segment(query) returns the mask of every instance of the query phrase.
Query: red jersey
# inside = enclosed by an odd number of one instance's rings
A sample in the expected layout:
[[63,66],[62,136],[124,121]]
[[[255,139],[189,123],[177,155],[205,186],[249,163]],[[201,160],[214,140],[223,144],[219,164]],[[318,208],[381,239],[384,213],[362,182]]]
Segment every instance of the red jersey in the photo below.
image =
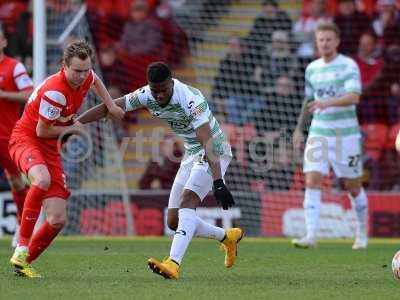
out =
[[[13,58],[6,56],[4,56],[0,63],[0,89],[9,92],[17,92],[32,88],[33,84],[31,79],[27,73],[24,65]],[[11,101],[5,98],[0,98],[0,111],[2,114],[0,125],[0,139],[9,139],[13,128],[20,117],[22,108],[21,103],[15,101]]]
[[21,118],[17,123],[12,134],[12,138],[22,138],[27,137],[32,138],[40,144],[41,148],[45,147],[46,150],[57,151],[57,138],[41,138],[37,136],[36,129],[39,118],[47,124],[53,124],[57,126],[67,126],[72,124],[72,119],[79,109],[88,91],[94,82],[94,74],[91,70],[88,76],[80,87],[74,89],[69,85],[65,76],[64,69],[61,69],[59,72],[49,77],[36,88],[29,99]]

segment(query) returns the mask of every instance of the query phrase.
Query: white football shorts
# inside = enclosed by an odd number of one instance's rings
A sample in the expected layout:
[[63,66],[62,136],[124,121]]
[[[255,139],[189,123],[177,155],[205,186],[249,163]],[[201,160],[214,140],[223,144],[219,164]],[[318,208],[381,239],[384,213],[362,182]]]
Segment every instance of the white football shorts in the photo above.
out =
[[[168,208],[179,208],[182,200],[183,189],[188,189],[196,193],[202,201],[212,189],[213,185],[213,178],[211,174],[211,169],[203,153],[194,156],[189,162],[181,163],[180,167],[176,175],[171,191],[169,199]],[[223,177],[233,156],[224,154],[225,155],[220,156],[221,173]]]
[[305,146],[303,171],[304,173],[314,171],[319,172],[325,175],[329,174],[330,165],[338,178],[357,178],[362,176],[363,165],[362,162],[362,151],[361,138],[357,136],[344,137],[338,138],[334,137],[315,137],[313,136],[308,138]]

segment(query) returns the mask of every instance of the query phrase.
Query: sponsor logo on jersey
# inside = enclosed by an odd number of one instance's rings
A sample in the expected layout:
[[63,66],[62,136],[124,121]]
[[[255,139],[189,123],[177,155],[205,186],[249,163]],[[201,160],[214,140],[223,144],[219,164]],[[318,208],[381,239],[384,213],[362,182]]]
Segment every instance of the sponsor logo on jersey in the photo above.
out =
[[49,118],[54,119],[52,118],[57,118],[59,114],[59,109],[55,107],[49,106],[47,109],[47,114]]

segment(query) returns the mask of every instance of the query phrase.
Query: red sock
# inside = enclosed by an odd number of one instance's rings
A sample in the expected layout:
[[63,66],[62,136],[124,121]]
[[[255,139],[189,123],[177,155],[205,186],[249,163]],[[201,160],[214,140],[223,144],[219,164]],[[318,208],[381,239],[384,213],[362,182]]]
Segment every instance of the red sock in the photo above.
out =
[[16,205],[17,211],[17,219],[19,225],[21,222],[21,217],[22,215],[25,198],[28,191],[28,188],[24,188],[24,189],[19,191],[13,190],[11,191],[13,196],[14,201]]
[[31,242],[29,246],[29,255],[27,261],[29,263],[30,263],[34,260],[46,249],[61,230],[63,228],[56,228],[52,226],[46,221],[45,223],[41,225],[40,229],[33,235]]
[[43,198],[46,191],[32,184],[27,193],[25,201],[22,215],[20,231],[19,240],[19,246],[28,246],[37,220],[39,216],[41,208]]

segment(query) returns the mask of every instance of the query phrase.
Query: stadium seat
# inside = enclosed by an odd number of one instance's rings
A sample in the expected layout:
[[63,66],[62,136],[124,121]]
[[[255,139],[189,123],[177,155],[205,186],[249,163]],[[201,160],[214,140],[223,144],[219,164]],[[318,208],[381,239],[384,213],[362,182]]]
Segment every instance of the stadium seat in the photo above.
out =
[[379,160],[382,154],[382,150],[383,150],[387,143],[388,135],[388,129],[387,125],[380,123],[366,123],[361,126],[362,131],[365,135],[364,142],[364,149],[365,153],[368,157],[372,159]]
[[106,235],[126,235],[126,227],[127,229],[126,216],[124,206],[122,201],[113,201],[108,203],[105,207],[104,212],[104,227]]
[[156,208],[141,208],[135,216],[135,229],[137,235],[162,235],[164,229],[163,224],[164,226],[163,214],[161,210]]
[[80,233],[84,235],[100,235],[105,234],[104,229],[104,209],[92,208],[87,208],[83,210],[82,210],[80,214]]

